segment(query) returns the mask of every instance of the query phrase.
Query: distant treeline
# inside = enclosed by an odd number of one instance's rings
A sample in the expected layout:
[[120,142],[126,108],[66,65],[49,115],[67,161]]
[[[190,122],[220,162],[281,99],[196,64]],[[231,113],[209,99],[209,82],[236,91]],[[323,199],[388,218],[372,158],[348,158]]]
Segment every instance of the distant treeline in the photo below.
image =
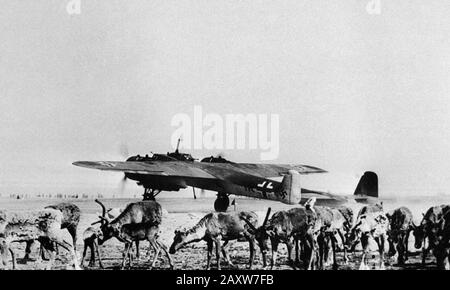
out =
[[[9,197],[14,199],[18,199],[39,198],[46,198],[65,199],[81,199],[100,198],[104,198],[104,194],[64,194],[58,193],[56,194],[9,194]],[[0,196],[5,196],[2,194],[0,194]]]

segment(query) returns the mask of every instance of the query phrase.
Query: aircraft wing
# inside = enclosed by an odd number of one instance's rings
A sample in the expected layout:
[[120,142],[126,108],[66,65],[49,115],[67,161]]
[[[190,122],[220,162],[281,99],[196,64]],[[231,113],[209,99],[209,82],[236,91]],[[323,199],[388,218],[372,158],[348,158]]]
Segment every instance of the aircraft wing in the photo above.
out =
[[165,176],[188,177],[215,179],[215,177],[209,174],[200,168],[190,166],[190,163],[181,161],[149,162],[131,162],[109,161],[78,161],[73,163],[73,165],[83,167],[94,169],[110,171],[118,171],[126,173],[159,176]]
[[192,163],[181,161],[151,161],[141,162],[107,161],[77,161],[72,165],[100,170],[115,171],[119,171],[129,173],[157,175],[177,176],[196,177],[200,177],[205,173],[204,169],[211,168],[218,169],[214,171],[234,171],[265,178],[281,176],[288,173],[289,170],[295,170],[302,174],[323,173],[328,171],[315,167],[306,165],[272,164],[235,163],[231,164],[223,163],[202,163],[200,162]]

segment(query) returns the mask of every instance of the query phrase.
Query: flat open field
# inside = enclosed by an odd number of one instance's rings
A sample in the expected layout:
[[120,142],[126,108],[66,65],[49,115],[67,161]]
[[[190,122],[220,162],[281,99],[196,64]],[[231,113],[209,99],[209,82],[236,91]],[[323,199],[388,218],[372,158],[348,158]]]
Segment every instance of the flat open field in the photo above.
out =
[[[163,197],[156,199],[167,212],[163,218],[161,240],[168,248],[173,240],[174,229],[192,226],[205,214],[212,210],[213,198],[170,198]],[[199,242],[180,250],[172,256],[175,264],[175,269],[204,269],[206,264],[206,242]],[[78,231],[77,253],[81,257],[83,246],[82,233],[93,222],[97,220],[97,215],[102,209],[91,199],[66,200],[72,202],[80,207],[82,215]],[[417,198],[413,199],[393,200],[384,200],[385,211],[388,211],[402,205],[410,208],[414,215],[416,223],[420,220],[422,213],[432,205],[450,203],[450,198],[438,200],[427,198]],[[0,208],[4,210],[20,211],[35,210],[41,209],[45,206],[62,202],[62,199],[27,199],[17,200],[3,197],[0,201]],[[123,244],[113,238],[100,247],[103,263],[106,269],[119,269],[122,257]],[[256,212],[262,221],[268,206],[272,207],[272,212],[290,207],[282,203],[242,198],[236,198],[237,210],[251,210]],[[412,234],[409,247],[410,257],[405,266],[400,267],[396,265],[395,258],[386,262],[386,269],[435,269],[434,258],[430,255],[427,265],[423,268],[419,251],[414,248]],[[249,257],[248,242],[232,242],[229,249],[232,262],[240,269],[245,269]],[[18,269],[42,269],[45,265],[45,261],[40,264],[32,261],[25,263],[20,259],[24,254],[25,244],[17,244],[13,246],[18,256]],[[141,259],[134,262],[133,269],[147,269],[150,264],[147,254],[148,242],[141,242],[140,246],[141,254]],[[349,253],[349,264],[343,265],[342,261],[342,253],[338,253],[338,259],[341,265],[339,269],[357,269],[360,253]],[[138,201],[138,199],[102,199],[107,207],[125,207],[128,202]],[[286,247],[281,244],[277,269],[293,269],[286,265]],[[53,269],[65,269],[67,260],[69,256],[65,250],[60,249],[60,255]],[[167,260],[164,255],[160,255],[156,269],[165,269],[169,267]],[[260,252],[257,246],[254,269],[262,269],[262,264]],[[98,264],[91,268],[87,267],[90,251],[86,259],[84,269],[99,269]],[[374,267],[379,258],[375,250],[371,265]],[[361,207],[360,203],[349,205],[357,210]],[[38,251],[36,242],[36,248],[32,250],[35,258]],[[213,269],[217,264],[214,255],[212,262]],[[221,268],[226,269],[227,265],[223,260]],[[66,239],[70,242],[70,236],[66,232]],[[229,210],[234,210],[232,205]]]

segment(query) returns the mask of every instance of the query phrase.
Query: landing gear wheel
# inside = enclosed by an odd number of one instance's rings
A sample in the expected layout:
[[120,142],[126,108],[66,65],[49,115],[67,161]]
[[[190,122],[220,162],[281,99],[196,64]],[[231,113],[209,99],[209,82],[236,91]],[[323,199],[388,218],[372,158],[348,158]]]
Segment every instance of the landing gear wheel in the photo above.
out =
[[220,193],[214,203],[214,207],[217,212],[226,212],[229,205],[230,204],[229,199],[227,195],[220,195]]
[[155,201],[155,197],[161,192],[161,190],[148,188],[144,188],[143,201],[149,201],[147,200]]

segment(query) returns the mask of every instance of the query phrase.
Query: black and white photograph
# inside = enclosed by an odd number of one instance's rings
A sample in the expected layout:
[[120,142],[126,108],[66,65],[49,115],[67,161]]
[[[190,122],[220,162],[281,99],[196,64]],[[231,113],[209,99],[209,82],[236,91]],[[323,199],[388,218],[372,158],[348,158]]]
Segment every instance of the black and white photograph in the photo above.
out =
[[283,271],[450,270],[450,1],[383,0],[257,0],[39,0],[3,0],[0,6],[0,270],[25,270],[144,271],[171,274],[168,284],[210,287],[216,284],[272,285],[280,282],[275,273]]

